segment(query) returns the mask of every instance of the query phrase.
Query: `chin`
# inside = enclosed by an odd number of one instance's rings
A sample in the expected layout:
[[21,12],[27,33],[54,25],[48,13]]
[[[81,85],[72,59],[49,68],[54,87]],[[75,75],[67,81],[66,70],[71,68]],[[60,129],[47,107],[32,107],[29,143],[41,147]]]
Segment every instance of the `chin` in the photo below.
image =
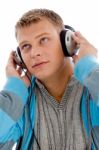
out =
[[48,80],[54,76],[55,76],[56,73],[52,71],[50,69],[48,70],[42,70],[35,72],[30,73],[33,75],[39,80],[43,81]]
[[44,74],[40,75],[42,74],[38,75],[35,75],[35,77],[39,80],[43,82],[48,80],[50,77],[47,73],[47,75]]
[[41,80],[46,78],[46,75],[44,74],[39,73],[37,74],[33,74],[37,79]]

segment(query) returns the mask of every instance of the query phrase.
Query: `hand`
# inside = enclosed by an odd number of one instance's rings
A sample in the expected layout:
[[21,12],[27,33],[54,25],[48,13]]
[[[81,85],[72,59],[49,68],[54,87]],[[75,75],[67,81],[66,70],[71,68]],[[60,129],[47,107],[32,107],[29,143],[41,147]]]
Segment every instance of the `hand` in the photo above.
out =
[[[22,74],[22,70],[20,66],[18,68],[17,65],[14,60],[14,52],[13,50],[10,54],[6,68],[6,76],[9,77],[14,76],[20,78],[22,80],[24,80],[22,81],[26,84],[27,88],[30,84],[30,82],[27,76],[26,77],[26,73],[23,77]],[[29,73],[28,72],[28,74],[29,74]]]
[[75,32],[73,36],[72,34],[73,40],[77,43],[78,49],[78,54],[73,56],[73,59],[74,63],[75,63],[83,57],[88,55],[92,55],[96,57],[98,56],[98,50],[91,44],[87,41],[88,40],[84,38],[80,32]]

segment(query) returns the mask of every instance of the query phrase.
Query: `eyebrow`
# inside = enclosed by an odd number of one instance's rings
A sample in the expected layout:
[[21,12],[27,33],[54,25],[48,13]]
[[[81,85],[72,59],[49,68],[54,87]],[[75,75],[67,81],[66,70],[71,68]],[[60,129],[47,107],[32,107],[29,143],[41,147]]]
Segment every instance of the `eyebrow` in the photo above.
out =
[[29,41],[22,41],[24,42],[20,42],[19,45],[19,46],[24,44],[28,42]]
[[[35,39],[41,38],[40,37],[45,35],[49,35],[50,34],[45,32],[40,34],[36,36],[35,35]],[[21,45],[22,45],[28,42],[29,41],[23,41],[18,44]]]
[[36,36],[35,39],[36,39],[44,35],[48,35],[50,34],[45,32],[43,33],[42,33]]

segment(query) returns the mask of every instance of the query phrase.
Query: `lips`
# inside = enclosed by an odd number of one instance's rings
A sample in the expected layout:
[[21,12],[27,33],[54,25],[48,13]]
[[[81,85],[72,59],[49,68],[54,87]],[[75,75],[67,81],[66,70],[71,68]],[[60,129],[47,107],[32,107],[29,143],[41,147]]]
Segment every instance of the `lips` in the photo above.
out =
[[39,67],[49,62],[38,62],[40,63],[36,63],[31,67],[34,68]]

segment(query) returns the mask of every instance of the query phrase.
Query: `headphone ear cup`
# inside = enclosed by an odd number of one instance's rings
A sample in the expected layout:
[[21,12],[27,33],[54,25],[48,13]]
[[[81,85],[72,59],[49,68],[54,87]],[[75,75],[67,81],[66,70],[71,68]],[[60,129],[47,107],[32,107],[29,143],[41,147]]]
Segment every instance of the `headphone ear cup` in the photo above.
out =
[[19,47],[17,47],[16,54],[17,54],[17,58],[20,64],[24,62],[23,61]]
[[64,55],[69,57],[70,55],[68,52],[68,50],[66,44],[66,39],[65,41],[66,37],[66,34],[68,30],[62,30],[60,33],[60,40],[63,51]]
[[76,44],[72,37],[72,35],[73,35],[75,31],[74,28],[70,27],[72,26],[67,25],[63,26],[66,28],[60,32],[60,39],[63,51],[64,55],[68,57],[70,57],[74,55],[77,51]]
[[27,68],[22,58],[21,53],[19,47],[17,47],[16,54],[17,54],[17,58],[21,67],[25,69],[27,69]]

